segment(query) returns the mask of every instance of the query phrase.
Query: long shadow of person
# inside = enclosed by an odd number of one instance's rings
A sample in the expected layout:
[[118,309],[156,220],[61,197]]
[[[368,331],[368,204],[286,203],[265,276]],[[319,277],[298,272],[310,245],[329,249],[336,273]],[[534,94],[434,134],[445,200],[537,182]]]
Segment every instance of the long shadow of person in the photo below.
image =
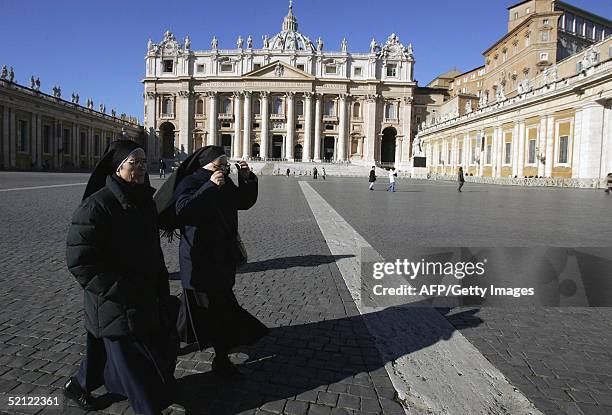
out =
[[354,255],[300,255],[302,256],[297,256],[277,258],[254,262],[250,262],[239,267],[237,271],[238,274],[244,273],[257,272],[280,269],[285,269],[293,267],[315,267],[324,264],[334,263],[339,260],[354,257]]
[[[391,401],[394,391],[385,369],[385,364],[451,337],[455,331],[454,322],[459,327],[476,327],[483,321],[474,315],[477,311],[469,310],[446,317],[451,324],[433,324],[421,318],[434,310],[425,302],[407,307],[391,307],[372,313],[306,324],[273,328],[269,334],[256,345],[242,350],[250,358],[240,366],[246,376],[244,380],[237,382],[222,381],[211,372],[190,374],[178,379],[176,403],[185,408],[186,414],[202,414],[229,415],[253,410],[265,405],[269,408],[285,404],[280,401],[302,394],[314,396],[314,403],[318,391],[324,391],[334,383],[333,391],[368,395],[375,400],[380,396]],[[368,328],[372,325],[385,325],[380,338],[373,337]],[[447,314],[450,309],[440,309],[441,314]]]

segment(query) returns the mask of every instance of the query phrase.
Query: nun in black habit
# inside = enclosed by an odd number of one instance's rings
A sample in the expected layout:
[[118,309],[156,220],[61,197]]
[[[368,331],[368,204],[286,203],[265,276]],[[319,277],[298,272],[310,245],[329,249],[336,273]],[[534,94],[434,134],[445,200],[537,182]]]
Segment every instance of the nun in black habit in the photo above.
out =
[[149,184],[145,151],[136,143],[129,140],[118,140],[110,144],[89,179],[82,202],[73,215],[67,238],[67,266],[84,290],[85,327],[87,332],[86,353],[77,374],[68,380],[64,388],[64,395],[86,410],[99,410],[100,401],[91,396],[91,392],[104,385],[109,393],[127,397],[136,414],[158,414],[172,402],[175,383],[173,376],[178,348],[178,338],[174,323],[178,309],[177,299],[170,296],[168,278],[160,243],[156,209],[152,197],[154,190]]
[[211,369],[222,377],[233,379],[241,377],[241,372],[229,361],[228,352],[234,347],[253,344],[268,333],[268,328],[239,305],[233,292],[237,265],[245,260],[238,239],[238,210],[247,210],[256,203],[258,192],[257,177],[251,172],[246,161],[238,163],[238,186],[229,177],[229,163],[222,147],[216,146],[207,146],[196,151],[186,159],[160,189],[155,197],[160,219],[160,226],[168,236],[179,229],[181,237],[179,255],[181,281],[184,289],[182,317],[177,324],[182,340],[188,343],[196,342],[201,351],[212,344],[216,353]]

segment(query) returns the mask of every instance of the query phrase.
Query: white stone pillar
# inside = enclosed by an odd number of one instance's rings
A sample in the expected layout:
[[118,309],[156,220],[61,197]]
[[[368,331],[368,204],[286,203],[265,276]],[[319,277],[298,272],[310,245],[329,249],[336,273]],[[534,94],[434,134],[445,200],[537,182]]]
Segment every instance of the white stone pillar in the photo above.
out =
[[269,148],[269,106],[268,101],[269,93],[265,91],[260,92],[261,102],[260,108],[261,110],[261,139],[260,154],[263,160],[267,159],[270,155]]
[[10,141],[10,160],[9,167],[16,167],[17,143],[17,136],[16,123],[15,110],[11,107],[9,118],[9,125],[10,135],[7,136]]
[[604,113],[604,132],[603,136],[606,137],[603,147],[603,151],[602,158],[604,164],[603,173],[605,176],[612,171],[612,100],[607,103]]
[[75,165],[76,169],[80,167],[80,154],[81,150],[80,135],[80,128],[79,126],[76,122],[73,126],[74,140],[75,141],[73,146],[74,150],[74,158],[73,158]]
[[[546,161],[546,152],[548,151],[547,140],[547,122],[548,116],[543,116],[540,120],[540,125],[538,129],[537,147],[536,159],[537,163],[538,171],[537,175],[540,177],[544,177],[545,173]],[[544,163],[537,158],[540,154],[545,156]]]
[[546,148],[545,153],[545,162],[544,177],[552,177],[552,169],[554,162],[554,127],[555,129],[554,121],[554,117],[551,115],[546,116],[546,117],[546,134],[545,138],[546,142],[545,144]]
[[[471,146],[469,133],[466,133],[463,138],[464,143],[463,144],[463,164],[464,170],[467,174],[467,171],[471,162],[470,156]],[[430,161],[433,162],[433,159]]]
[[335,158],[339,161],[345,161],[347,158],[347,153],[346,144],[347,138],[347,100],[349,99],[347,94],[339,94],[339,121],[338,148],[338,152]]
[[396,169],[399,169],[400,164],[402,159],[401,155],[403,143],[404,140],[403,137],[396,136],[395,145],[395,150],[394,165]]
[[376,133],[376,119],[377,103],[378,95],[366,95],[366,127],[365,125],[366,132],[366,136],[365,153],[364,157],[370,164],[375,165],[375,155]]
[[287,110],[286,134],[285,145],[286,158],[290,161],[294,161],[294,148],[295,142],[294,137],[295,125],[294,102],[294,92],[287,92],[285,96],[286,96]]
[[2,127],[3,129],[2,134],[4,139],[2,144],[3,146],[3,164],[4,168],[9,168],[11,161],[11,150],[9,134],[9,111],[13,111],[8,106],[4,106]]
[[242,152],[243,158],[248,159],[250,158],[251,144],[251,92],[245,90],[244,95],[244,110],[243,137],[243,147]]
[[578,177],[586,179],[604,177],[607,173],[602,171],[602,157],[604,122],[604,106],[597,102],[588,102],[582,106],[582,125],[580,137],[580,164]]
[[501,177],[502,167],[503,163],[504,141],[503,130],[502,126],[497,126],[495,130],[496,132],[495,158],[496,160],[496,173],[495,177]]
[[518,151],[518,159],[517,174],[520,179],[524,176],[525,152],[525,145],[526,137],[525,124],[523,120],[519,124],[519,133],[518,138],[519,136]]
[[304,144],[302,160],[306,162],[312,161],[312,97],[312,93],[307,91],[304,95],[304,115],[305,121]]
[[[146,97],[145,120],[144,126],[147,139],[147,157],[156,161],[159,159],[160,152],[158,140],[156,139],[155,127],[157,119],[156,115],[157,113],[157,105],[156,92],[146,92],[145,97]],[[89,131],[89,140],[93,140],[92,131]],[[94,147],[90,147],[90,149]]]
[[193,150],[193,145],[192,132],[190,126],[190,121],[194,118],[191,109],[190,91],[183,90],[178,92],[178,105],[177,105],[179,116],[178,123],[180,132],[179,135],[179,141],[177,146],[180,153],[190,154]]
[[42,116],[40,113],[36,115],[36,138],[35,142],[36,152],[36,168],[42,168],[42,160],[43,156],[42,145]]
[[520,139],[519,135],[520,129],[520,122],[516,122],[513,130],[512,141],[512,158],[511,156],[512,164],[512,176],[518,176],[518,168],[519,160],[518,162],[519,143]]
[[218,145],[217,123],[218,121],[217,98],[217,93],[213,91],[208,93],[209,101],[209,121],[208,119],[209,127],[209,132],[208,141],[207,145]]
[[286,139],[286,134],[283,134],[282,137],[281,153],[281,157],[282,159],[286,159],[287,157],[287,153],[286,148],[287,148],[286,144],[287,138]]
[[231,157],[238,160],[241,156],[240,148],[241,138],[241,119],[242,93],[238,91],[233,91],[234,107],[234,135],[232,143],[232,153]]
[[582,108],[577,108],[574,119],[573,144],[573,146],[570,140],[570,144],[572,149],[571,169],[572,167],[572,177],[575,178],[579,177],[580,166],[581,144],[581,133],[583,126],[583,112]]
[[[403,139],[401,150],[401,157],[399,161],[401,168],[406,169],[410,167],[410,159],[411,155],[410,150],[410,146],[412,135],[412,115],[413,97],[405,97],[402,101],[401,120]],[[399,166],[396,162],[396,168]],[[450,163],[449,159],[446,163]]]
[[323,98],[322,94],[315,94],[315,123],[314,146],[314,162],[321,162],[321,126],[322,106],[322,102]]

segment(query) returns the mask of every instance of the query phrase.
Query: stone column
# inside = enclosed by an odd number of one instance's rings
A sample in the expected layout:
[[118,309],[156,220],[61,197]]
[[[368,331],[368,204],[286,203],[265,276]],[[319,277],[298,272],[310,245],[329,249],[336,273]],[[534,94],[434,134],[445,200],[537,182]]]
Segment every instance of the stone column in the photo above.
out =
[[251,92],[245,90],[244,95],[244,111],[243,134],[243,143],[242,156],[247,159],[251,158],[250,157],[251,143],[251,97]]
[[583,125],[583,112],[582,108],[577,108],[574,119],[573,144],[570,140],[571,152],[571,159],[572,177],[575,178],[579,177],[580,166],[581,144],[581,140]]
[[[543,177],[545,173],[546,159],[546,152],[548,151],[547,140],[547,122],[548,116],[543,116],[540,120],[540,125],[539,125],[536,145],[537,149],[536,155],[537,167],[537,173],[538,177]],[[545,159],[543,164],[538,158],[538,156],[544,154]]]
[[[404,170],[410,167],[410,159],[411,155],[410,151],[412,120],[412,113],[413,97],[405,97],[402,101],[401,121],[403,133],[403,140],[401,150],[401,157],[399,162]],[[447,165],[451,161],[447,160]],[[398,166],[396,163],[396,169]]]
[[10,160],[9,167],[16,167],[17,143],[17,136],[16,123],[15,110],[11,107],[9,118],[9,125],[10,135],[7,136],[10,141]]
[[36,150],[36,168],[42,168],[43,149],[42,148],[42,115],[37,113],[36,118],[36,138],[35,142]]
[[193,118],[193,114],[190,96],[191,96],[190,91],[183,90],[178,92],[178,103],[177,107],[179,115],[179,129],[180,131],[178,143],[179,152],[190,154],[193,150],[192,132],[190,126],[190,122]]
[[233,91],[234,105],[234,135],[232,143],[232,152],[231,157],[238,160],[241,156],[240,148],[241,138],[241,117],[242,93],[238,91]]
[[608,138],[604,141],[602,159],[604,164],[603,173],[605,175],[610,172],[612,172],[612,139],[610,139],[612,136],[612,100],[609,100],[605,106],[604,115],[604,129],[603,136]]
[[[145,96],[146,102],[145,122],[144,126],[147,139],[147,157],[156,161],[159,159],[160,150],[158,144],[158,140],[156,139],[155,128],[157,117],[157,105],[156,92],[146,92]],[[93,136],[90,130],[89,140],[93,140]]]
[[339,121],[338,148],[338,152],[335,158],[339,161],[345,161],[347,158],[347,151],[346,147],[347,135],[347,101],[349,98],[347,94],[339,94]]
[[269,94],[267,91],[260,92],[261,102],[260,108],[261,114],[261,137],[260,154],[263,160],[267,159],[269,156],[269,106],[268,102]]
[[545,155],[544,177],[552,177],[552,167],[554,163],[554,129],[555,127],[554,122],[554,118],[552,115],[546,116],[546,139],[545,148],[546,146]]
[[496,172],[495,177],[501,177],[502,166],[503,162],[504,140],[503,134],[503,130],[501,126],[497,126],[495,129],[495,150],[496,168]]
[[518,167],[519,163],[518,158],[519,146],[520,136],[519,138],[520,126],[521,122],[516,122],[513,130],[512,141],[512,158],[511,156],[512,164],[512,176],[518,176]]
[[524,174],[525,154],[525,142],[526,138],[525,129],[525,124],[523,120],[519,124],[519,132],[518,155],[518,159],[517,174],[519,178],[522,178]]
[[13,110],[9,107],[4,105],[2,129],[3,128],[2,134],[4,139],[2,144],[3,146],[3,164],[4,168],[9,168],[11,161],[11,150],[9,134],[9,111]]
[[286,131],[285,148],[286,158],[290,161],[294,161],[294,148],[295,142],[294,137],[295,125],[294,102],[294,92],[287,92],[285,96],[286,96],[287,109],[286,120]]
[[394,165],[397,171],[397,169],[399,169],[400,164],[402,160],[402,151],[403,141],[405,141],[403,137],[396,136],[395,149]]
[[[482,177],[484,173],[484,166],[486,161],[486,142],[487,138],[485,132],[481,130],[480,135],[480,141],[478,142],[478,146],[479,146],[477,150],[479,157],[480,160],[478,170],[478,177]],[[483,142],[484,144],[484,149],[485,151],[483,151]]]
[[80,166],[80,149],[81,145],[80,140],[80,129],[79,125],[75,122],[73,125],[74,144],[73,147],[74,151],[74,155],[73,159],[74,161],[75,167],[79,168]]
[[286,134],[283,134],[282,137],[281,153],[281,157],[282,159],[286,159],[287,157],[287,138]]
[[588,102],[582,106],[582,126],[580,136],[580,163],[577,177],[587,179],[604,177],[608,172],[602,172],[602,156],[604,124],[604,106],[597,102]]
[[377,103],[378,95],[366,95],[366,118],[365,116],[366,123],[365,127],[366,131],[366,138],[364,159],[368,161],[369,164],[374,165],[375,161],[376,128],[376,119]]
[[208,141],[207,145],[218,145],[217,128],[218,117],[217,102],[217,94],[214,90],[208,93],[209,101],[209,132]]
[[306,162],[312,161],[312,100],[312,93],[307,91],[304,95],[304,110],[305,126],[304,139],[303,156],[302,160]]
[[321,127],[322,105],[322,101],[323,97],[322,94],[315,94],[315,123],[314,146],[314,162],[321,162]]

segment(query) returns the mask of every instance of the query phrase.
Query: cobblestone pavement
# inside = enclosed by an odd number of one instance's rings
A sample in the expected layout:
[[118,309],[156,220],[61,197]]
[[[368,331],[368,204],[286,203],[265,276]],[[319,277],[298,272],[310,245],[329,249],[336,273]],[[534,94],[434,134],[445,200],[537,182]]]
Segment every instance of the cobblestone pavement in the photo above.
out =
[[[454,183],[399,180],[396,194],[385,192],[383,183],[377,183],[375,192],[367,192],[367,181],[346,179],[310,183],[387,261],[404,257],[403,247],[409,244],[437,246],[609,246],[612,239],[612,222],[607,218],[612,200],[603,191],[546,188],[526,188],[466,184],[462,193],[456,192]],[[450,321],[545,414],[612,414],[612,308],[454,308],[449,315],[461,314]],[[474,324],[475,319],[482,320],[484,324]]]
[[[211,351],[182,355],[176,371],[181,393],[171,412],[194,414],[403,414],[374,342],[357,311],[295,178],[265,177],[261,181],[259,201],[253,209],[241,213],[240,229],[249,253],[249,262],[239,273],[235,290],[242,304],[273,329],[270,336],[232,356],[247,375],[246,382],[224,384],[210,374]],[[0,193],[0,264],[0,393],[5,393],[0,411],[7,411],[5,396],[60,396],[61,409],[25,408],[18,413],[83,413],[62,401],[60,390],[67,377],[76,371],[84,348],[81,290],[64,267],[65,234],[73,209],[78,205],[84,186],[73,186]],[[458,196],[451,185],[400,180],[397,193],[367,192],[364,181],[328,178],[311,184],[385,258],[401,257],[401,245],[414,238],[434,245],[489,244],[505,245],[544,244],[604,246],[612,239],[612,229],[605,215],[610,203],[598,193],[577,190],[501,188],[486,186],[466,186],[464,193]],[[443,310],[449,320],[544,413],[612,414],[611,309],[553,309],[516,310],[483,308]],[[69,181],[33,174],[0,173],[0,189],[85,182],[87,175],[71,175]],[[169,271],[177,271],[176,245],[164,246]],[[101,412],[108,414],[132,413],[127,402],[118,402]],[[173,292],[179,292],[178,282],[172,281]],[[536,212],[525,219],[521,212]],[[546,219],[551,212],[556,218]]]

